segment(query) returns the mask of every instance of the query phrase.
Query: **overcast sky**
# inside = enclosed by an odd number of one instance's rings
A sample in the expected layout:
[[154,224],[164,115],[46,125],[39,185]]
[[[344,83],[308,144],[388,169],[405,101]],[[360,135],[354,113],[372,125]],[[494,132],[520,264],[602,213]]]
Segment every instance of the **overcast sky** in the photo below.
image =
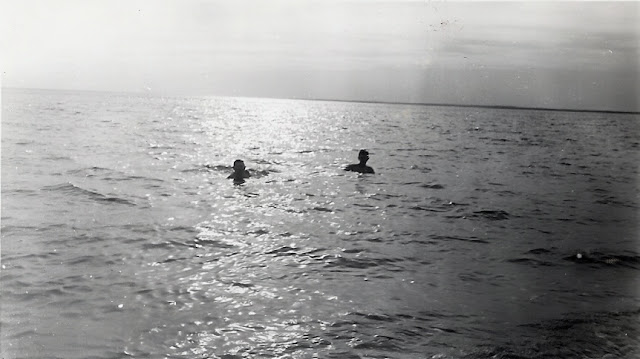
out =
[[469,2],[338,0],[231,0],[227,1],[207,0],[103,0],[0,0],[0,50],[3,87],[52,88],[145,92],[184,95],[223,95],[496,105],[608,110],[640,111],[640,2]]

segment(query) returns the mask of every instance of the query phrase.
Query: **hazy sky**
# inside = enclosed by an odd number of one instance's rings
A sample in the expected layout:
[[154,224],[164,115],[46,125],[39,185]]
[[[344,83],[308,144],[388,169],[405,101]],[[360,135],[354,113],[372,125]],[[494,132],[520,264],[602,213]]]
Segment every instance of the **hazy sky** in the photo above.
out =
[[587,109],[640,111],[640,2],[467,2],[340,0],[294,0],[280,1],[258,0],[132,0],[0,0],[0,65],[3,87],[51,88],[151,92],[163,94],[254,96],[529,106]]

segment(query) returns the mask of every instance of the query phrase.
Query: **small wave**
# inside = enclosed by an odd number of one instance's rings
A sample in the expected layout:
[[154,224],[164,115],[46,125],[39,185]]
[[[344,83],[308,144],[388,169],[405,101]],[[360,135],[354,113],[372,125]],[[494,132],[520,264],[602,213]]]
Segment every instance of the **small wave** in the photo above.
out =
[[150,144],[149,143],[148,148],[153,149],[175,149],[175,146],[171,145],[159,144]]
[[447,209],[435,207],[429,207],[417,206],[413,206],[409,209],[415,210],[431,212],[446,212],[449,210]]
[[501,210],[481,210],[479,211],[475,211],[468,217],[477,218],[483,218],[491,220],[505,220],[510,218],[510,216],[508,212]]
[[176,240],[170,240],[172,239],[165,241],[169,244],[176,247],[185,247],[194,248],[196,249],[202,247],[197,243],[183,242]]
[[303,248],[299,248],[287,246],[283,246],[278,248],[265,252],[265,254],[283,258],[292,257],[295,261],[296,265],[303,264],[324,264],[329,255],[325,253],[325,249]]
[[111,169],[97,166],[90,166],[92,167],[77,168],[69,170],[64,173],[71,175],[78,176],[84,178],[92,178],[96,177],[106,181],[123,181],[140,180],[160,182],[164,182],[163,180],[156,178],[134,175],[127,174],[127,173]]
[[169,228],[169,231],[177,231],[189,233],[189,234],[198,233],[197,229],[193,227],[187,226],[177,225],[179,226],[173,226]]
[[[555,246],[550,248],[536,248],[525,252],[523,257],[509,259],[508,262],[524,264],[528,264],[544,266],[552,266],[560,258],[565,261],[586,265],[598,268],[615,267],[623,267],[627,268],[640,269],[640,255],[630,251],[619,253],[598,250],[592,251],[577,251],[569,255],[558,253]],[[529,257],[532,255],[536,257],[533,258]]]
[[227,243],[218,239],[212,238],[203,238],[202,235],[198,235],[198,238],[194,240],[195,244],[194,243],[195,248],[205,247],[225,249],[235,248],[237,245],[233,243]]
[[241,282],[233,282],[230,284],[232,287],[249,288],[253,288],[255,285],[251,283]]
[[288,246],[284,246],[267,252],[265,254],[271,254],[288,256],[289,255],[297,255],[298,253],[297,248],[292,247]]
[[445,187],[443,185],[439,184],[435,183],[437,184],[422,184],[420,187],[431,189],[444,189]]
[[496,194],[500,196],[514,196],[518,194],[514,192],[509,190],[504,190],[502,191],[497,191]]
[[175,257],[171,257],[157,262],[154,263],[157,264],[166,264],[174,262],[177,262],[191,259],[188,257],[181,257],[177,258]]
[[628,202],[624,202],[612,196],[606,196],[608,197],[594,201],[594,203],[599,204],[610,205],[619,207],[634,208],[638,208],[637,206],[632,203]]
[[357,317],[360,317],[369,320],[381,322],[393,322],[398,320],[392,316],[381,314],[370,313],[352,312],[354,313],[349,313]]
[[43,157],[44,160],[59,161],[73,161],[73,159],[72,158],[68,156],[56,155],[51,155]]
[[[281,160],[273,159],[257,159],[252,162],[259,165],[281,165],[286,162]],[[275,152],[271,152],[268,154],[274,154],[279,155],[283,153],[284,152],[273,151]]]
[[253,170],[249,169],[252,178],[260,178],[268,175],[273,171],[267,170]]
[[[418,170],[423,173],[428,173],[432,172],[432,169],[427,167],[422,167],[417,165],[413,165],[409,168],[416,170]],[[428,155],[428,157],[433,157],[432,155]],[[423,157],[427,157],[426,154],[425,156],[421,156]]]
[[389,271],[394,271],[401,270],[398,266],[394,264],[398,260],[387,258],[349,258],[340,256],[335,259],[329,261],[325,266],[329,268],[361,269],[365,269],[373,267],[382,266],[387,266],[391,265],[395,269],[385,268]]
[[67,261],[66,265],[83,265],[88,264],[100,258],[90,255],[83,255],[85,256],[81,256],[73,258]]
[[[640,309],[630,311],[622,311],[578,313],[568,313],[561,318],[523,325],[526,327],[541,331],[540,343],[533,342],[521,347],[505,348],[495,348],[487,358],[506,358],[519,357],[526,352],[534,356],[524,356],[534,358],[550,357],[559,358],[579,357],[592,358],[637,358],[639,345],[636,326]],[[485,358],[485,356],[472,356],[469,358]],[[550,342],[548,338],[552,338]]]
[[33,337],[39,334],[36,330],[37,329],[26,329],[28,330],[16,331],[12,333],[10,331],[7,335],[7,339],[17,339],[22,340]]
[[578,252],[575,254],[570,255],[563,258],[565,260],[579,264],[587,264],[598,267],[623,267],[636,269],[640,269],[640,255],[634,253],[620,254],[615,254],[596,251],[591,252]]
[[563,222],[571,222],[576,220],[573,218],[556,218],[553,220]]
[[533,254],[537,254],[535,255],[542,254],[546,254],[551,253],[553,252],[549,249],[543,248],[538,248],[530,250],[526,253]]
[[[42,230],[42,228],[36,226],[16,225],[4,225],[1,227],[2,233],[4,235],[13,232],[18,232],[33,231]],[[0,219],[6,223],[7,223],[7,219],[9,219],[12,217],[8,217],[4,216]],[[4,257],[3,260],[5,259]]]
[[125,199],[117,197],[112,197],[101,194],[101,193],[82,188],[73,184],[68,182],[68,183],[42,187],[41,190],[46,191],[56,192],[63,193],[69,195],[78,195],[85,196],[95,201],[129,205],[133,206],[137,205],[135,203]]
[[132,202],[128,200],[116,197],[109,197],[103,196],[105,197],[101,197],[97,198],[98,201],[102,201],[112,203],[122,204],[126,205],[135,206],[135,203]]
[[270,232],[269,230],[265,229],[259,229],[255,230],[249,231],[244,234],[249,235],[256,237],[257,237],[269,234]]
[[107,181],[134,181],[139,180],[146,181],[159,182],[163,182],[165,181],[161,179],[142,176],[131,175],[124,175],[124,174],[121,176],[112,176],[104,177],[103,179]]
[[181,173],[194,173],[203,172],[207,172],[212,168],[209,168],[205,166],[206,167],[198,168],[191,168],[180,170]]
[[437,240],[453,240],[469,242],[478,243],[488,244],[489,242],[485,240],[479,239],[476,237],[465,237],[449,236],[436,235],[430,237]]
[[100,172],[111,171],[110,169],[96,166],[92,166],[90,167],[74,169],[67,171],[68,174],[79,174],[89,172]]
[[213,170],[216,171],[224,171],[226,172],[234,170],[232,166],[224,165],[215,165],[205,164],[200,167],[184,170],[181,172],[196,172]]

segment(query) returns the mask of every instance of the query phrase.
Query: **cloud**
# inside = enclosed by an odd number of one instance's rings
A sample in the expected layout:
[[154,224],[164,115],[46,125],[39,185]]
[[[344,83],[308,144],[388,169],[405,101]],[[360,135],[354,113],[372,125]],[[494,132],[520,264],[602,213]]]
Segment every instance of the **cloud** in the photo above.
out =
[[452,66],[472,66],[486,68],[525,68],[572,69],[576,67],[598,71],[619,71],[637,68],[639,55],[638,46],[640,31],[637,27],[638,7],[637,3],[617,3],[614,7],[602,3],[596,4],[574,3],[538,3],[522,2],[524,3],[493,4],[489,6],[474,4],[458,14],[456,22],[458,30],[447,35],[436,38],[434,48],[437,55],[431,63]]

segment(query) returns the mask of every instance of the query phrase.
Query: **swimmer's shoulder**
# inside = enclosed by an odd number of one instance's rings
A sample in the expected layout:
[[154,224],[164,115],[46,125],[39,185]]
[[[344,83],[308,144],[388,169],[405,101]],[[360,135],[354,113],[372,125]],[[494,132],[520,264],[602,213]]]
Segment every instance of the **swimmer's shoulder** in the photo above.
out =
[[347,165],[344,169],[346,171],[357,171],[357,169],[358,165],[356,164],[349,164],[351,165]]
[[358,164],[350,164],[343,169],[346,171],[351,171],[356,172],[369,174],[373,174],[375,173],[372,167],[366,166],[361,166]]

